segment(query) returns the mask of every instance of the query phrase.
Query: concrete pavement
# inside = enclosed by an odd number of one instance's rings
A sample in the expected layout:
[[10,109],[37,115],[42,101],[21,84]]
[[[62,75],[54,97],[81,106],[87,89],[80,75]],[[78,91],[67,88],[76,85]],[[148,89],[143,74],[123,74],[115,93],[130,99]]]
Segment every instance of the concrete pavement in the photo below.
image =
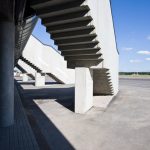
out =
[[[67,109],[73,105],[72,100],[73,89],[69,87],[69,91],[61,85],[55,85],[55,89],[56,93],[54,94],[52,89],[47,87],[46,89],[42,88],[40,94],[40,89],[38,89],[38,92],[31,87],[31,85],[21,85],[26,89],[22,91],[26,102],[26,111],[28,111],[27,107],[31,107],[30,112],[34,118],[40,130],[48,144],[51,149],[62,149],[95,150],[150,150],[150,85],[150,79],[139,80],[141,79],[120,79],[120,91],[118,95],[107,109],[108,110],[102,111],[98,108],[92,108],[87,114],[83,115],[73,113],[71,109]],[[63,97],[63,94],[66,97],[61,99],[59,96],[59,101],[57,101],[57,97],[50,97],[51,93],[58,96],[59,94]],[[53,127],[46,125],[47,121],[48,120],[53,123]],[[46,118],[42,119],[44,117],[39,117],[41,112],[36,111],[40,109]],[[38,97],[43,93],[49,97],[44,98]],[[33,90],[27,90],[27,86]],[[67,105],[68,108],[63,106]],[[59,90],[56,89],[59,87]],[[64,90],[60,90],[61,88]]]

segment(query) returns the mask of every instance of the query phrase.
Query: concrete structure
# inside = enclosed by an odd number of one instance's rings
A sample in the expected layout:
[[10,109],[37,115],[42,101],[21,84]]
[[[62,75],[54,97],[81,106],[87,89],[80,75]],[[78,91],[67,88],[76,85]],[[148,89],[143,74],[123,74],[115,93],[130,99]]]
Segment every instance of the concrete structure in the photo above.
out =
[[[97,37],[98,41],[100,41],[101,52],[102,54],[103,62],[96,67],[101,68],[107,68],[109,71],[110,80],[112,84],[113,94],[114,95],[116,95],[118,92],[118,84],[119,79],[118,78],[119,60],[119,55],[117,49],[115,34],[114,26],[113,23],[113,19],[111,9],[110,0],[87,0],[86,3],[90,8],[90,12],[89,12],[93,19],[93,23],[95,27],[95,32],[97,33]],[[98,81],[98,78],[97,79]]]
[[23,82],[27,82],[28,80],[28,75],[24,73],[22,75],[22,80]]
[[45,74],[36,73],[35,76],[35,86],[38,86],[36,87],[40,86],[44,86],[45,84]]
[[[2,70],[1,79],[1,84],[2,94],[0,98],[1,106],[0,125],[5,126],[11,125],[13,122],[13,74],[13,66],[16,65],[18,60],[19,59],[33,29],[38,17],[41,18],[43,24],[45,25],[47,32],[51,34],[51,37],[55,42],[62,55],[67,62],[67,67],[71,69],[82,67],[93,69],[93,93],[97,95],[116,95],[118,91],[118,54],[116,46],[115,36],[110,4],[109,0],[39,0],[37,1],[33,0],[11,1],[9,0],[0,2],[0,13],[1,17],[0,22],[1,52],[1,66]],[[55,61],[51,68],[51,73],[59,79],[69,83],[75,79],[69,74],[69,79],[66,75],[68,70],[65,70],[59,62],[55,60],[55,57],[60,58],[60,56],[52,55],[51,58],[47,55],[49,47],[45,47],[46,52],[42,52],[43,45],[36,43],[38,45],[35,49],[31,47],[33,51],[36,50],[37,56],[32,55],[32,52],[28,52],[28,56],[34,58],[35,65],[27,61],[23,58],[21,59],[37,69],[38,69],[38,73],[42,73],[42,68],[46,74],[47,72],[47,64],[50,64],[53,58]],[[90,98],[86,104],[92,104],[92,97],[90,92]],[[82,111],[83,110],[88,108],[84,105],[79,107]],[[86,71],[85,75],[87,75],[83,81],[87,81],[89,75]],[[77,78],[76,83],[80,82],[79,73],[77,73]],[[15,64],[13,62],[13,54],[15,50]],[[75,98],[75,103],[79,101],[80,96]],[[36,67],[36,61],[40,66],[40,68]],[[6,90],[6,85],[11,89]],[[46,59],[46,63],[42,61]],[[65,72],[64,76],[61,75]],[[48,71],[50,69],[48,65]],[[85,92],[85,98],[87,92]],[[78,108],[74,109],[78,111]],[[83,74],[81,74],[82,78]]]
[[[149,133],[150,127],[150,78],[148,79],[120,79],[120,92],[115,99],[111,103],[107,109],[108,110],[103,111],[99,108],[94,107],[84,115],[76,114],[71,111],[72,106],[73,102],[73,89],[67,85],[56,85],[42,88],[38,88],[31,84],[21,84],[21,93],[24,98],[22,99],[25,109],[30,116],[29,117],[35,122],[30,124],[33,129],[37,128],[33,135],[38,139],[39,135],[37,132],[40,131],[45,138],[49,146],[49,149],[55,150],[58,149],[70,149],[69,144],[75,149],[80,150],[149,150],[150,146],[150,141],[149,143],[150,135]],[[43,140],[37,141],[39,145],[42,141],[44,146]],[[10,132],[11,136],[14,138],[13,132]],[[45,99],[46,96],[49,99]],[[18,141],[16,139],[16,144]]]
[[[109,0],[93,0],[95,1],[87,0],[86,1],[82,0],[69,2],[70,1],[61,1],[53,2],[47,1],[43,2],[42,0],[37,2],[31,2],[31,7],[36,10],[37,14],[41,19],[43,24],[46,26],[47,32],[49,32],[57,45],[67,63],[67,68],[85,67],[93,69],[93,94],[97,96],[96,100],[97,99],[101,100],[101,95],[116,95],[118,91],[118,53],[116,45],[112,14]],[[58,70],[54,67],[56,62],[59,62],[60,57],[57,53],[54,58],[54,54],[51,56],[40,50],[46,46],[34,46],[39,44],[34,39],[34,45],[32,41],[29,48],[28,44],[23,54],[23,56],[40,68],[43,68],[43,72],[50,72],[55,75],[57,72],[57,77],[66,83],[73,83],[75,78],[70,76],[70,72],[68,73],[66,73],[65,69],[61,63],[58,69],[61,71],[58,76]],[[75,103],[78,105],[75,105],[75,111],[78,112],[82,112],[86,107],[86,105],[78,106],[83,104],[80,96],[85,97],[88,92],[84,92],[81,94],[76,91],[83,91],[82,90],[82,86],[77,86],[75,95]],[[109,103],[114,96],[109,96],[104,99]],[[93,101],[93,97],[86,99],[87,104]],[[76,77],[76,86],[80,82],[80,78]],[[63,75],[68,75],[70,79],[66,81]],[[33,54],[31,52],[32,47],[39,47],[32,50]],[[45,61],[48,56],[49,63]],[[85,81],[89,78],[85,76]],[[83,77],[81,72],[79,76]],[[71,71],[72,75],[75,71]],[[56,7],[59,9],[52,9]],[[43,54],[43,60],[41,58]],[[65,61],[61,59],[63,63]],[[69,82],[71,78],[73,80]],[[80,111],[76,111],[80,108]],[[41,59],[43,61],[38,61]],[[37,59],[39,56],[39,60]],[[53,61],[53,57],[55,60]],[[80,87],[81,89],[77,89]],[[92,107],[93,105],[89,106]]]
[[88,68],[82,67],[81,68],[77,67],[75,70],[75,75],[76,79],[75,84],[75,112],[78,113],[82,113],[80,114],[87,112],[93,105],[93,71]]
[[1,68],[0,75],[0,92],[1,90],[0,99],[0,127],[3,127],[11,125],[14,123],[14,81],[13,76],[14,58],[14,34],[15,28],[14,24],[9,18],[5,18],[5,16],[1,16],[0,21],[0,44],[0,70]]
[[[71,84],[75,82],[75,74],[74,69],[67,69],[67,63],[61,55],[55,50],[51,47],[42,43],[34,37],[32,36],[30,36],[29,40],[23,52],[22,56],[27,60],[28,61],[25,61],[24,62],[21,58],[18,62],[19,65],[23,68],[29,73],[31,73],[34,77],[36,72],[41,72],[49,74],[49,73],[53,75],[56,79],[58,79],[62,82],[66,84]],[[31,62],[29,63],[26,62],[29,61],[28,62]]]

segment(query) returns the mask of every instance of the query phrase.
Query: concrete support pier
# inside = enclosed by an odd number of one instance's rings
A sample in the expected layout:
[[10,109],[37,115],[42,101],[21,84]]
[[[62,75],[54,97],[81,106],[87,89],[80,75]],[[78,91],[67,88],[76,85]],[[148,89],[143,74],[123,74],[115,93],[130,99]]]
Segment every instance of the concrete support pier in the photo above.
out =
[[22,76],[22,80],[23,82],[27,82],[28,80],[28,75],[27,74],[23,74]]
[[88,68],[83,67],[79,67],[75,69],[75,112],[78,113],[82,114],[89,110],[93,105],[93,71]]
[[45,84],[45,74],[37,73],[35,75],[35,86],[38,86],[36,87],[40,86],[44,86]]
[[14,79],[13,75],[14,75],[13,71],[14,65],[14,55],[15,33],[15,28],[14,23],[6,20],[7,19],[1,18],[0,19],[0,127],[6,127],[12,125],[14,122]]

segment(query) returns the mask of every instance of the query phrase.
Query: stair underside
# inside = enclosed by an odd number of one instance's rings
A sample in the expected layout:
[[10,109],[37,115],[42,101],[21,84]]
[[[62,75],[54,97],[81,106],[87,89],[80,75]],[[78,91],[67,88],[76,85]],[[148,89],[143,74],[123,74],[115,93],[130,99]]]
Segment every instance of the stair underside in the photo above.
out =
[[89,67],[97,65],[103,61],[101,57],[100,49],[98,45],[99,43],[96,39],[97,35],[94,32],[95,27],[92,24],[92,17],[87,14],[90,10],[89,6],[85,5],[84,4],[85,0],[43,0],[45,1],[39,0],[31,0],[31,7],[35,10],[37,14],[41,19],[46,28],[46,31],[50,33],[51,37],[54,41],[57,46],[58,44],[58,50],[62,51],[62,57],[63,55],[66,61],[67,59],[67,66],[71,68],[80,67]]
[[[60,50],[62,55],[67,62],[67,66],[68,68],[97,66],[99,64],[103,61],[100,51],[100,44],[97,40],[97,35],[95,32],[95,28],[92,23],[93,19],[89,14],[90,8],[86,5],[84,5],[85,0],[31,0],[31,7],[35,10],[37,14],[42,20],[42,22],[45,26],[48,33],[50,33],[51,37],[54,41],[57,46],[58,44],[58,50]],[[111,95],[113,92],[109,71],[108,69],[103,68],[97,69],[93,69],[94,89],[94,94],[99,95],[97,94]]]
[[[40,18],[42,18],[42,19],[44,22],[49,20],[50,21],[54,21],[52,22],[57,21],[76,18],[83,16],[90,10],[88,6],[79,6],[77,7],[70,8],[63,10],[62,10],[51,12],[50,13],[48,9],[47,12],[41,13],[37,13]],[[66,17],[67,14],[67,19]]]
[[75,55],[73,56],[81,54],[82,55],[83,54],[87,55],[90,54],[88,55],[93,54],[99,54],[97,53],[102,54],[100,52],[100,48],[87,48],[83,49],[73,49],[65,50],[61,51],[61,53],[64,57],[65,56]]
[[58,6],[65,5],[72,2],[73,3],[74,2],[76,3],[81,2],[82,3],[86,0],[33,0],[31,1],[30,1],[32,8],[36,10],[39,9],[43,9],[47,7],[50,8],[48,7],[53,7]]
[[51,38],[55,40],[55,38],[67,37],[72,36],[70,37],[74,36],[78,36],[81,35],[90,34],[93,30],[94,32],[95,27],[92,25],[88,25],[90,26],[85,26],[73,28],[64,29],[60,29],[53,31],[49,32],[47,29],[47,33],[48,31],[51,35]]

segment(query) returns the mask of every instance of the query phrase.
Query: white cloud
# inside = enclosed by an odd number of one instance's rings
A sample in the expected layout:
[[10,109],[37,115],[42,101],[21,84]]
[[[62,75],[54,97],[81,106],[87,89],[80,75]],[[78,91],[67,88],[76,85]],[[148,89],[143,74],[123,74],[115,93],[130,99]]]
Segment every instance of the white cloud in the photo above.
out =
[[136,53],[146,55],[150,55],[150,51],[142,50],[143,51],[139,51]]
[[147,40],[150,40],[150,34],[147,38]]
[[134,49],[130,47],[126,47],[124,48],[123,49],[123,50],[128,51],[130,51]]
[[146,58],[145,60],[150,61],[150,58]]
[[142,61],[137,59],[133,59],[129,61],[131,62],[129,63],[140,63]]

